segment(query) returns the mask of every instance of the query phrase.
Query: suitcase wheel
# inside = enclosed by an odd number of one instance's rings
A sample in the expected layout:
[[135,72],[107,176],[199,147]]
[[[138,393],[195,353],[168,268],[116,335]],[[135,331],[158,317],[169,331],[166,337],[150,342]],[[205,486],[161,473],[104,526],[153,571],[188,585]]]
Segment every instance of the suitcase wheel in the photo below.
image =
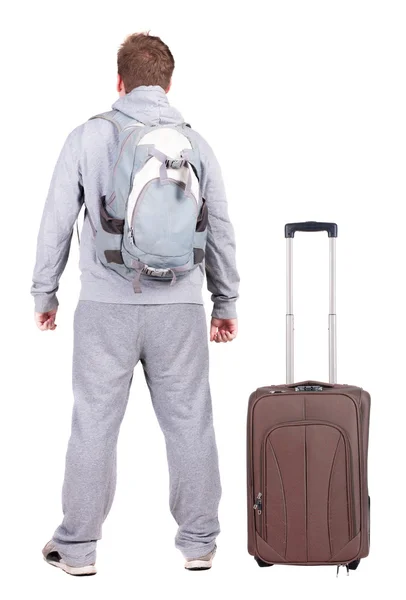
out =
[[349,563],[348,564],[347,566],[349,570],[356,570],[358,567],[360,563],[360,558]]
[[268,563],[259,558],[260,557],[255,556],[254,558],[257,563],[259,567],[270,567],[274,565],[272,563]]

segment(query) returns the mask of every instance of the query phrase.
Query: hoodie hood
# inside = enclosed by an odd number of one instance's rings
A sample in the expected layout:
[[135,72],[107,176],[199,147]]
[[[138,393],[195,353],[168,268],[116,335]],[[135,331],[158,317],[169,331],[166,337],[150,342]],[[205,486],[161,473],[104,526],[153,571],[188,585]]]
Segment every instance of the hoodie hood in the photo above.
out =
[[170,106],[165,92],[163,88],[159,86],[139,86],[124,96],[119,98],[112,106],[112,108],[121,112],[147,126],[166,125],[179,125],[184,123],[184,119],[178,110]]

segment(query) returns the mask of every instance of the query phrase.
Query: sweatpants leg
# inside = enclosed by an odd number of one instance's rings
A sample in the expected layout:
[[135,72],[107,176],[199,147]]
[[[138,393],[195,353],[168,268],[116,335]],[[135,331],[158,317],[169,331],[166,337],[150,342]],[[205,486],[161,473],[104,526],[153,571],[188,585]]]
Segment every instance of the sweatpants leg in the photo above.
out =
[[112,504],[116,482],[116,449],[119,430],[127,403],[134,368],[139,358],[140,346],[140,307],[103,303],[80,301],[75,313],[74,326],[73,382],[74,400],[71,435],[66,456],[66,468],[62,494],[64,519],[53,535],[53,539],[61,556],[72,566],[82,566],[95,562],[96,541],[101,538],[101,528]]
[[212,418],[212,408],[208,376],[209,372],[208,342],[205,313],[203,305],[185,304],[143,306],[145,313],[144,327],[145,331],[141,359],[156,415],[165,437],[170,479],[170,509],[179,527],[175,541],[177,547],[187,559],[203,556],[214,548],[216,537],[219,533],[218,508],[221,492],[216,444]]

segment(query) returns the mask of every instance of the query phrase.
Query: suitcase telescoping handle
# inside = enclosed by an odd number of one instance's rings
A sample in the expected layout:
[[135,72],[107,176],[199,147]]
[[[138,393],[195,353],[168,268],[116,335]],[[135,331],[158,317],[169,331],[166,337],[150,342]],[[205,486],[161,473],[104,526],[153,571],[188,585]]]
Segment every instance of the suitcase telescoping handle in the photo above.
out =
[[286,383],[290,384],[294,382],[294,325],[293,302],[293,239],[296,231],[306,232],[327,231],[329,239],[329,312],[328,319],[329,341],[329,382],[333,384],[337,382],[337,349],[336,326],[336,240],[338,231],[336,223],[323,223],[310,221],[302,223],[290,223],[285,225],[286,250],[287,262],[287,273],[286,280],[287,284],[286,319]]

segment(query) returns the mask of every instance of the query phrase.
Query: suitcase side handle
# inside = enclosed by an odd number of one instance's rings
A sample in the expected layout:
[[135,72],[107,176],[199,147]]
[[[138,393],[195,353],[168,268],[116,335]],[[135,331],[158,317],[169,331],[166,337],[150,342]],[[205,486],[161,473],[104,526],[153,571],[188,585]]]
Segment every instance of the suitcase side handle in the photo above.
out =
[[332,237],[336,238],[338,234],[338,228],[336,223],[326,222],[307,221],[305,222],[289,223],[285,225],[285,238],[293,238],[296,231],[307,232],[314,232],[325,231],[328,233],[328,237]]

